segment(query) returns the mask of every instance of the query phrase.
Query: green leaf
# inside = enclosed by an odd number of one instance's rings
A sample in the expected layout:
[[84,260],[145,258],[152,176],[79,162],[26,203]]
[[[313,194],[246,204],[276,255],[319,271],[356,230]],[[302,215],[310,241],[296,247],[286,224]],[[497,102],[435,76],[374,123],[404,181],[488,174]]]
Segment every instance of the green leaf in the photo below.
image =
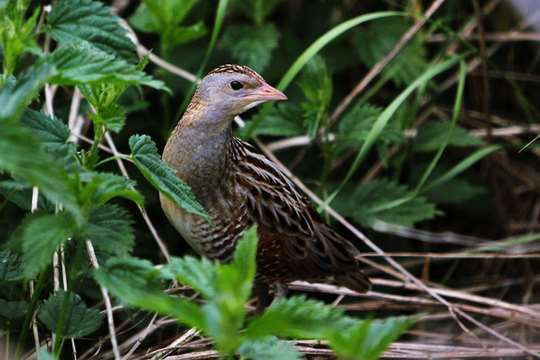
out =
[[125,124],[126,117],[126,113],[123,107],[115,103],[102,106],[99,104],[93,104],[96,108],[98,112],[96,113],[91,113],[89,116],[92,121],[95,125],[104,125],[110,130],[117,133],[121,131]]
[[260,125],[255,129],[254,135],[290,136],[300,135],[305,132],[303,121],[303,112],[302,108],[291,103],[282,103],[270,108],[264,115],[260,112],[256,114],[253,120],[259,122]]
[[454,178],[432,189],[423,195],[433,203],[442,204],[464,205],[469,201],[476,199],[480,196],[489,194],[484,186],[474,184],[466,179],[458,178]]
[[222,41],[223,46],[230,50],[232,56],[237,62],[248,66],[259,72],[263,72],[270,62],[272,58],[272,54],[278,44],[279,36],[279,32],[273,24],[268,23],[260,26],[251,26],[243,25],[227,27],[223,34]]
[[15,281],[23,279],[23,275],[20,258],[14,253],[9,250],[5,249],[0,251],[0,281]]
[[204,331],[208,328],[206,322],[204,315],[200,306],[193,302],[179,297],[166,295],[163,291],[163,285],[160,279],[160,271],[156,269],[147,261],[134,258],[110,258],[105,265],[94,271],[94,275],[97,281],[125,304],[150,311],[154,311],[166,316],[170,316],[191,327],[195,327]]
[[298,83],[304,95],[305,99],[301,104],[304,111],[303,116],[307,125],[308,135],[313,138],[316,134],[318,129],[322,124],[327,115],[327,111],[332,97],[332,81],[325,63],[321,56],[316,56],[308,62],[302,72]]
[[307,48],[295,61],[290,67],[280,81],[277,87],[279,90],[284,91],[300,71],[319,51],[338,37],[349,30],[361,24],[369,21],[383,18],[404,15],[398,12],[386,11],[388,12],[375,12],[361,15],[345,21],[335,26],[320,37]]
[[170,262],[163,269],[163,273],[169,272],[170,276],[183,284],[191,287],[202,295],[206,299],[212,298],[215,294],[216,269],[213,263],[206,258],[201,258],[200,260],[190,256],[187,256],[183,258],[171,258]]
[[451,123],[444,121],[431,121],[425,123],[419,127],[417,135],[414,140],[414,150],[420,152],[429,152],[438,150],[441,144],[446,138],[449,131],[452,131],[449,139],[448,140],[448,146],[464,147],[479,146],[484,144],[482,140],[471,135],[463,128],[455,126],[452,130]]
[[[305,65],[308,62],[327,45],[344,33],[353,28],[365,22],[381,18],[402,15],[401,13],[395,12],[375,12],[373,13],[365,14],[345,21],[337,25],[321,36],[314,42],[303,52],[298,57],[283,76],[277,86],[279,90],[284,91]],[[243,137],[250,137],[254,131],[260,124],[260,120],[258,121],[251,121],[243,132]],[[263,111],[269,111],[267,109],[271,107],[271,105],[263,107]]]
[[39,112],[31,110],[27,110],[23,115],[22,119],[22,123],[31,130],[40,142],[44,151],[48,153],[53,157],[63,166],[66,171],[71,171],[78,168],[78,163],[76,146],[69,140],[70,132],[68,126],[55,117],[51,117]]
[[414,323],[415,319],[408,317],[394,317],[381,320],[367,320],[361,321],[348,328],[333,332],[329,338],[330,345],[340,358],[351,360],[373,360],[378,359],[385,349]]
[[[345,215],[353,218],[360,223],[366,226],[372,226],[375,220],[385,221],[384,222],[406,226],[412,226],[417,222],[433,218],[437,213],[434,205],[430,203],[422,196],[413,196],[413,192],[403,185],[398,184],[397,182],[385,179],[379,179],[357,186],[353,189],[351,185],[346,186],[342,192],[335,199],[335,206],[336,210]],[[409,199],[399,204],[388,206],[396,199]]]
[[234,5],[242,10],[246,16],[250,17],[255,24],[262,24],[266,18],[275,8],[282,0],[235,0]]
[[135,241],[133,226],[133,220],[129,212],[115,204],[106,204],[99,207],[92,209],[89,216],[86,233],[87,236],[92,242],[97,249],[109,254],[120,256],[128,255],[132,251]]
[[[355,149],[362,145],[367,138],[370,130],[373,124],[383,111],[380,107],[365,103],[358,102],[344,115],[339,124],[336,136],[336,149],[339,154],[346,150],[351,148]],[[385,148],[394,143],[398,143],[403,139],[402,130],[397,118],[393,118],[386,126],[384,131],[377,140],[377,145]]]
[[0,82],[0,122],[10,119],[17,120],[21,115],[23,110],[43,87],[51,75],[55,73],[54,65],[39,63],[32,66],[21,76],[16,80],[13,78],[8,78],[2,85]]
[[249,299],[256,270],[256,260],[257,238],[256,227],[251,227],[238,242],[231,263],[226,265],[216,264],[215,296],[209,300],[208,304],[203,307],[204,313],[207,319],[208,333],[213,339],[218,350],[223,354],[232,354],[239,345],[240,338],[239,333],[243,326],[246,313],[246,303]]
[[101,205],[116,197],[122,197],[132,201],[141,207],[144,206],[144,197],[135,189],[136,183],[131,179],[111,173],[91,172],[80,173],[81,180],[85,185],[84,189],[80,192],[80,196],[85,204],[90,204],[97,206]]
[[58,290],[48,298],[39,309],[38,318],[49,330],[53,332],[69,338],[80,338],[95,332],[101,325],[103,321],[103,316],[97,309],[88,308],[79,295],[62,290]]
[[198,203],[189,186],[179,179],[171,168],[161,160],[158,154],[156,145],[148,135],[132,135],[129,140],[129,145],[132,153],[131,158],[139,170],[148,181],[158,190],[177,205],[189,212],[200,216],[206,219],[211,219],[202,206]]
[[161,35],[162,52],[168,53],[173,46],[183,44],[203,36],[208,32],[204,23],[200,21],[192,25],[180,26],[185,17],[196,4],[199,0],[144,0],[139,6],[134,14],[129,20],[134,28],[143,32],[158,33]]
[[[384,18],[370,23],[367,28],[357,32],[355,40],[357,45],[354,47],[361,61],[369,68],[373,67],[374,65],[390,52],[405,32],[409,29],[410,25],[408,20],[403,18]],[[410,84],[426,70],[429,65],[426,59],[426,51],[421,40],[418,36],[410,40],[406,47],[400,51],[400,52],[390,64],[383,69],[384,76],[392,78],[397,85]]]
[[202,37],[208,33],[208,29],[207,29],[205,24],[201,21],[200,21],[192,25],[186,26],[179,26],[175,28],[171,32],[172,37],[171,42],[172,45],[175,46],[181,45],[192,41]]
[[259,340],[249,341],[244,341],[238,349],[238,354],[243,358],[257,360],[301,360],[303,358],[299,351],[289,342],[277,339],[276,337],[270,336]]
[[17,123],[3,123],[0,121],[0,154],[0,168],[8,171],[18,178],[23,178],[34,186],[38,186],[40,190],[49,200],[63,204],[64,208],[73,214],[78,223],[82,221],[82,214],[70,179],[67,174],[53,158],[44,152],[35,150],[40,148],[40,143],[36,141],[32,133],[27,129]]
[[0,299],[0,317],[7,319],[14,319],[23,317],[26,313],[28,308],[28,303],[24,301],[7,301],[3,299]]
[[157,32],[161,29],[164,29],[168,26],[172,26],[180,24],[193,7],[199,0],[143,0],[136,13],[130,20],[137,29],[142,31]]
[[100,1],[84,0],[63,0],[54,5],[52,10],[47,16],[47,24],[45,28],[48,33],[57,41],[62,45],[85,44],[96,48],[108,53],[117,54],[127,60],[135,60],[135,46],[128,36],[128,32],[119,23],[119,18],[113,15],[110,7],[104,6]]
[[434,77],[453,66],[461,60],[461,56],[455,56],[435,66],[434,66],[425,71],[422,75],[417,78],[388,105],[373,124],[352,165],[341,183],[331,196],[329,196],[327,202],[331,202],[337,194],[351,178],[371,148],[380,136],[386,126],[399,108],[405,101],[409,95]]
[[157,80],[146,74],[136,66],[105,52],[80,42],[80,44],[64,45],[42,59],[42,61],[53,65],[57,68],[57,73],[49,78],[50,83],[62,85],[77,85],[86,83],[107,82],[117,83],[127,85],[145,85],[156,89],[163,90],[167,89],[163,82]]
[[323,339],[336,329],[339,329],[352,321],[345,316],[342,310],[334,307],[328,306],[321,302],[309,299],[302,296],[296,296],[286,299],[281,299],[270,306],[261,316],[250,321],[248,326],[246,335],[251,338],[257,338],[269,335],[286,336],[301,339]]
[[[232,262],[230,266],[236,270],[240,275],[234,285],[240,296],[241,301],[246,302],[250,296],[253,282],[255,278],[256,270],[256,256],[258,240],[257,231],[257,226],[251,226],[244,234],[242,238],[237,243]],[[219,269],[218,271],[218,278],[219,276]]]
[[60,213],[55,215],[45,214],[31,215],[23,222],[22,239],[22,251],[23,249],[22,263],[25,277],[32,278],[46,267],[52,261],[52,257],[55,250],[70,237],[74,234],[75,227],[70,217],[65,213]]
[[2,51],[2,62],[4,71],[0,79],[0,84],[2,83],[2,79],[12,74],[16,67],[19,56],[26,52],[39,52],[35,39],[34,29],[40,11],[39,7],[34,9],[33,13],[29,18],[25,19],[25,15],[30,1],[3,0],[0,6],[0,47]]
[[43,347],[41,348],[40,348],[37,354],[37,360],[57,360],[58,358],[54,355],[48,352],[49,351],[45,348],[47,347]]
[[68,141],[70,135],[70,131],[67,125],[57,118],[56,117],[52,117],[40,112],[31,110],[27,110],[23,115],[22,122],[33,131],[37,138],[47,147],[54,147],[66,144]]

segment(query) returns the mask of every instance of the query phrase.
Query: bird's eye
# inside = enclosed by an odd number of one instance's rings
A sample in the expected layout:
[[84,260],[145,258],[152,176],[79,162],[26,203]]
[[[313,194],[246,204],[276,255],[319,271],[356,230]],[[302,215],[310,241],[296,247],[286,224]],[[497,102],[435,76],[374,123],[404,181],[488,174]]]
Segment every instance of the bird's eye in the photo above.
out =
[[243,84],[241,82],[234,80],[235,81],[231,81],[230,85],[232,89],[236,91],[237,90],[241,90],[239,89],[243,88]]

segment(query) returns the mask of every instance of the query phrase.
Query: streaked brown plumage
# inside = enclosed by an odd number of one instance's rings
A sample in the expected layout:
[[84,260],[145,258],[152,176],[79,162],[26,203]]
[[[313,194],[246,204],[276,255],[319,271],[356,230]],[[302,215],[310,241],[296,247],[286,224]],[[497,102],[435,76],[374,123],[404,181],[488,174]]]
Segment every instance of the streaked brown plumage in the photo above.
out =
[[236,65],[223,65],[210,72],[201,82],[186,112],[172,133],[164,149],[163,158],[192,189],[198,199],[213,218],[213,222],[209,223],[199,217],[187,213],[162,196],[160,201],[169,220],[197,252],[212,259],[227,261],[231,258],[236,242],[250,225],[258,224],[259,245],[257,254],[258,280],[265,283],[286,282],[295,280],[324,281],[339,284],[358,291],[366,291],[370,286],[369,281],[361,271],[357,260],[358,250],[349,242],[324,223],[311,204],[279,167],[247,143],[232,136],[232,123],[234,116],[264,101],[286,99],[285,95],[268,85],[261,76],[247,67]]

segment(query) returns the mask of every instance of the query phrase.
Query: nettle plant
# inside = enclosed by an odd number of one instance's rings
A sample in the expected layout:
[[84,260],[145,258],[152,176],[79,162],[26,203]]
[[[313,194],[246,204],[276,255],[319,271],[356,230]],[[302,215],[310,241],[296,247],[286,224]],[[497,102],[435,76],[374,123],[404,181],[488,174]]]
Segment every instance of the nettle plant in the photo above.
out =
[[[30,12],[28,0],[0,1],[0,40],[3,72],[0,78],[0,194],[28,213],[0,249],[0,317],[4,338],[16,343],[15,358],[29,345],[32,325],[38,330],[41,339],[47,339],[51,353],[44,349],[39,351],[38,358],[57,358],[62,353],[66,339],[100,337],[99,329],[105,328],[104,314],[87,304],[95,301],[80,291],[83,283],[100,290],[106,299],[109,290],[121,304],[171,317],[211,338],[220,354],[225,357],[297,359],[301,356],[291,343],[277,338],[326,340],[339,356],[348,359],[374,359],[412,323],[410,318],[393,318],[382,321],[352,319],[339,309],[302,297],[278,300],[259,316],[249,317],[246,311],[256,273],[255,258],[257,241],[255,228],[249,231],[240,243],[230,264],[220,264],[192,257],[174,258],[165,266],[154,266],[149,261],[130,257],[135,241],[132,214],[117,203],[118,198],[128,199],[144,212],[144,200],[135,182],[120,174],[98,170],[102,164],[112,161],[130,162],[159,191],[187,211],[203,217],[208,216],[189,190],[161,160],[156,146],[148,135],[134,135],[129,140],[130,155],[116,153],[106,158],[99,151],[99,144],[111,134],[120,132],[124,128],[127,112],[117,101],[130,87],[149,87],[159,91],[169,92],[164,83],[143,72],[147,59],[139,59],[127,32],[108,8],[99,2],[90,0],[63,0],[55,2],[51,9],[36,7]],[[93,138],[90,146],[80,146],[77,130],[77,116],[61,117],[55,114],[52,99],[57,88],[74,96],[79,90],[88,105],[79,112],[91,122]],[[184,16],[161,23],[159,17],[169,15],[158,10],[154,1],[144,1],[148,14],[137,11],[139,27],[163,33],[162,46],[168,48],[182,41],[172,37]],[[166,294],[163,290],[172,279],[191,287],[200,294],[201,302]],[[186,38],[197,38],[206,30],[202,24],[181,28]],[[321,95],[306,93],[307,101],[317,101]],[[254,21],[260,25],[264,15]]]

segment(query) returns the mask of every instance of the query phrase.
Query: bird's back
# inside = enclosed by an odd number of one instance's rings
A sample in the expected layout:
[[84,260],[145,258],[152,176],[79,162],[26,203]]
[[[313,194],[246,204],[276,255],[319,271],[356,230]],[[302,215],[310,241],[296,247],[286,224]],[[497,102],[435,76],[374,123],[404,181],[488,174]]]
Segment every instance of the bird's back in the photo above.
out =
[[295,280],[320,281],[332,282],[359,291],[368,291],[370,282],[361,271],[357,259],[358,251],[353,245],[324,223],[311,204],[294,184],[276,164],[258,152],[251,145],[232,137],[228,155],[229,171],[224,177],[221,185],[216,189],[212,200],[205,203],[206,208],[213,218],[212,224],[196,216],[187,214],[176,207],[166,199],[162,199],[163,208],[171,221],[196,251],[210,258],[226,262],[230,259],[237,241],[248,227],[255,223],[258,228],[259,243],[257,256],[258,278],[265,282],[287,282]]

